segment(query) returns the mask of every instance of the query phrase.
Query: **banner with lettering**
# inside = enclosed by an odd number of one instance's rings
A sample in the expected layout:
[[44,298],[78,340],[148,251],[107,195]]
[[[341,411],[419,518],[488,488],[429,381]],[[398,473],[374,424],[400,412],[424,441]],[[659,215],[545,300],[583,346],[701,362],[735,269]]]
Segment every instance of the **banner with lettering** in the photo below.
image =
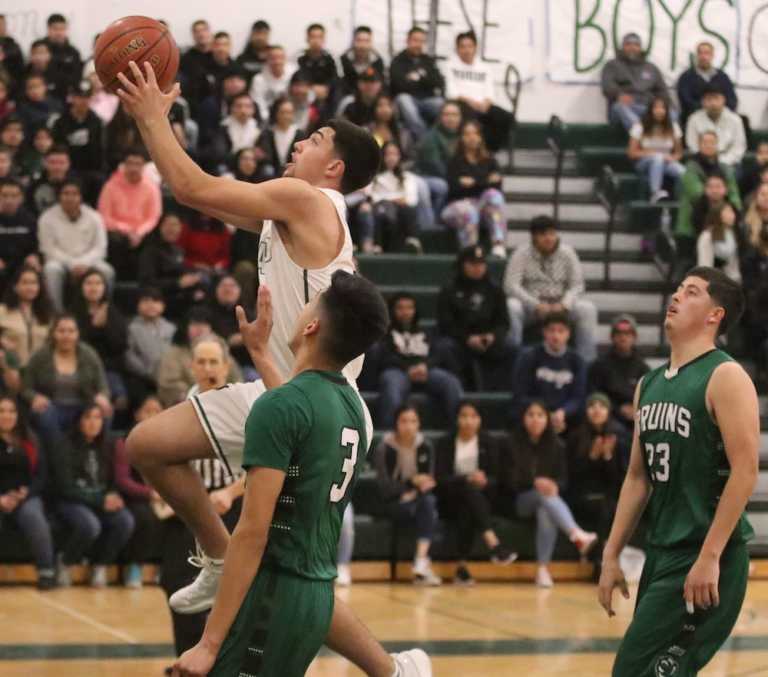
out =
[[553,82],[578,84],[599,82],[603,65],[615,56],[625,33],[635,32],[640,35],[649,60],[660,68],[669,82],[675,82],[681,73],[691,65],[697,43],[709,41],[715,47],[715,65],[724,70],[739,86],[765,88],[768,84],[768,2],[764,0],[547,0],[547,44],[549,77]]

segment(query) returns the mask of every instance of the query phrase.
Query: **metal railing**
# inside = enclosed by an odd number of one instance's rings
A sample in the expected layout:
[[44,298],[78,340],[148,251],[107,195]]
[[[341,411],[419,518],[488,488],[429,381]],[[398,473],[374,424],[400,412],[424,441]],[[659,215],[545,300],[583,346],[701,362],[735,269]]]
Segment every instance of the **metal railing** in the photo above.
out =
[[674,236],[671,221],[671,213],[668,207],[662,207],[662,212],[660,220],[660,225],[656,237],[654,257],[654,263],[664,280],[661,309],[659,323],[659,346],[663,346],[665,340],[664,329],[665,315],[664,310],[674,289],[676,275],[678,266],[677,246]]
[[611,282],[610,262],[612,254],[612,241],[616,223],[617,212],[621,202],[620,188],[618,178],[610,166],[605,165],[595,183],[595,195],[602,206],[606,209],[608,216],[607,228],[605,234],[603,257],[603,283],[607,285]]
[[560,197],[560,187],[562,175],[565,152],[565,139],[567,131],[567,126],[558,116],[553,115],[550,119],[547,131],[547,144],[555,158],[556,164],[554,178],[553,207],[553,217],[557,223],[559,219]]
[[504,86],[507,97],[510,103],[510,111],[512,116],[512,120],[509,131],[507,147],[508,147],[508,171],[511,173],[514,169],[514,151],[515,147],[518,121],[517,111],[522,85],[522,81],[521,76],[517,68],[512,64],[508,64],[505,74],[504,81]]

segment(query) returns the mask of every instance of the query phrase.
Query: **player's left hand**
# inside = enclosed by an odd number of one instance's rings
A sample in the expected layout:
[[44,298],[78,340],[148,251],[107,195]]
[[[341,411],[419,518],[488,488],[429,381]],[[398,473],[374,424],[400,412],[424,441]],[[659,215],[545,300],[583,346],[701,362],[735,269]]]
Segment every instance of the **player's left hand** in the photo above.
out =
[[240,306],[236,306],[236,315],[240,333],[242,337],[242,342],[250,353],[262,353],[266,351],[273,324],[273,310],[270,289],[263,283],[259,288],[257,302],[257,318],[252,322],[248,322],[244,309]]
[[153,68],[149,62],[144,62],[144,74],[135,62],[131,61],[129,65],[133,79],[133,83],[121,72],[117,76],[122,86],[117,92],[127,112],[139,122],[144,121],[165,119],[173,103],[180,94],[180,85],[176,82],[168,93],[162,92],[158,85]]
[[217,655],[213,650],[204,645],[200,641],[197,645],[183,653],[181,657],[174,663],[172,671],[172,677],[205,677],[211,670],[215,662]]
[[700,554],[686,577],[683,593],[688,613],[693,613],[695,608],[708,609],[713,606],[719,606],[718,584],[719,580],[719,560],[715,557],[704,557]]

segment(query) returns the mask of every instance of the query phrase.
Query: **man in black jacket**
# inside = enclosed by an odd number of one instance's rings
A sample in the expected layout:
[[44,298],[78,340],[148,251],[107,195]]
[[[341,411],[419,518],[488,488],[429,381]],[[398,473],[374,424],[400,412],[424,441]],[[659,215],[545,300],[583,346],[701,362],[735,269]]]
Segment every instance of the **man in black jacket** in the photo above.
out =
[[179,75],[184,96],[190,103],[194,115],[197,103],[202,97],[198,89],[200,84],[204,82],[205,67],[208,61],[213,41],[213,35],[209,24],[206,20],[200,19],[193,22],[191,29],[194,44],[185,51],[180,60]]
[[454,280],[441,289],[438,299],[437,315],[439,332],[443,335],[454,356],[455,364],[454,370],[463,373],[471,369],[474,385],[477,390],[511,390],[510,378],[514,361],[515,349],[508,338],[509,320],[504,294],[500,286],[490,278],[483,248],[476,245],[461,250],[457,261],[458,271]]
[[299,69],[309,74],[317,99],[326,100],[331,96],[338,76],[335,59],[325,48],[325,29],[323,25],[318,23],[313,23],[306,30],[307,48],[298,59]]
[[13,179],[2,179],[0,183],[0,292],[4,291],[7,282],[12,279],[17,269],[24,264],[32,265],[39,270],[41,266],[40,257],[37,251],[37,226],[35,217],[23,207],[24,193],[21,184]]
[[374,118],[375,109],[378,99],[382,92],[383,86],[381,74],[371,67],[357,77],[357,90],[353,100],[343,108],[342,116],[357,125],[364,126],[372,122]]
[[250,37],[248,43],[236,60],[238,64],[247,75],[248,83],[248,87],[253,77],[261,71],[266,62],[269,49],[271,28],[269,24],[263,20],[257,20],[252,24]]
[[103,125],[100,118],[90,109],[91,86],[88,81],[84,81],[70,91],[68,110],[57,119],[53,127],[53,135],[56,143],[68,146],[72,167],[83,179],[85,200],[92,205],[96,203],[104,178]]
[[345,94],[354,94],[359,76],[370,68],[374,69],[384,81],[385,71],[383,60],[379,54],[373,47],[373,36],[371,28],[367,26],[358,26],[354,32],[352,45],[341,57],[341,63],[343,71],[343,88]]
[[435,59],[425,53],[427,35],[425,31],[418,27],[413,27],[408,33],[406,49],[396,56],[392,61],[390,68],[391,89],[405,123],[415,138],[419,138],[427,131],[427,127],[437,116],[443,103],[444,79],[437,66]]
[[433,335],[420,326],[414,295],[403,292],[392,297],[389,304],[391,324],[387,334],[382,341],[380,354],[379,397],[378,415],[376,421],[376,427],[390,429],[394,424],[395,411],[408,399],[412,389],[422,389],[440,402],[446,421],[453,421],[463,393],[461,383],[457,376],[446,369],[446,360],[441,357],[439,345],[435,344]]
[[636,320],[631,315],[623,314],[616,317],[612,323],[611,336],[612,347],[607,354],[599,358],[590,366],[588,378],[588,392],[601,391],[609,396],[616,418],[630,429],[634,421],[634,394],[638,381],[651,369],[636,350],[637,332]]
[[714,47],[712,43],[705,41],[697,44],[695,65],[682,73],[678,81],[677,87],[678,97],[680,104],[680,126],[685,130],[685,123],[691,114],[702,107],[702,98],[705,88],[712,85],[718,87],[724,94],[728,108],[736,112],[738,101],[734,86],[729,76],[723,71],[714,66]]
[[62,14],[51,14],[47,20],[47,36],[44,41],[48,45],[52,58],[52,63],[69,86],[76,86],[82,78],[83,65],[79,51],[69,42],[67,21]]

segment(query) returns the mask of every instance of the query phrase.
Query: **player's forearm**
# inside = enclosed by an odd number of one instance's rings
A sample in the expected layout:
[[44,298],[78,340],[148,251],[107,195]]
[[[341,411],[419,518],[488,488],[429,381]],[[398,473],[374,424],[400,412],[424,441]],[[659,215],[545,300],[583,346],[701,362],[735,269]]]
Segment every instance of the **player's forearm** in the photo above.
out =
[[716,510],[714,518],[701,549],[701,555],[713,557],[719,559],[731,536],[753,492],[757,479],[758,472],[756,464],[744,463],[740,466],[732,467],[730,476],[725,486]]
[[227,551],[220,585],[214,605],[207,621],[201,642],[218,652],[232,625],[252,583],[258,571],[267,541],[257,530],[247,527],[243,528],[239,522],[232,536]]
[[189,202],[195,194],[196,188],[204,177],[204,173],[180,146],[172,130],[171,125],[167,117],[147,119],[138,118],[136,122],[143,139],[152,158],[165,182],[169,185],[177,200],[185,204]]
[[269,390],[283,385],[284,381],[274,362],[268,349],[253,349],[248,346],[248,351],[252,361],[262,380],[267,390]]
[[628,473],[622,487],[611,531],[603,553],[604,559],[616,558],[632,536],[635,530],[650,497],[651,489],[646,479]]

